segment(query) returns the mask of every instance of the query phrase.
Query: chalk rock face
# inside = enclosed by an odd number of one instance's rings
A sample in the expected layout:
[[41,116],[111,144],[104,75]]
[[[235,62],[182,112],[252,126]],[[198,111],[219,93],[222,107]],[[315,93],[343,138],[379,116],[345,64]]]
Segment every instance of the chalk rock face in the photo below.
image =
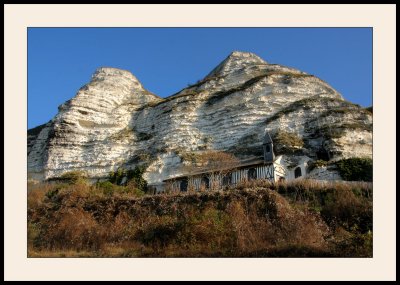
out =
[[304,143],[292,156],[305,155],[315,159],[325,156],[331,160],[355,156],[372,158],[372,113],[343,99],[341,95],[325,82],[314,76],[293,68],[268,63],[252,53],[233,52],[203,79],[196,83],[167,98],[161,98],[147,91],[130,72],[113,68],[100,68],[94,74],[91,81],[77,92],[76,96],[59,107],[59,113],[47,124],[28,130],[28,176],[41,180],[57,177],[70,170],[83,170],[93,179],[103,178],[120,167],[131,168],[144,163],[147,167],[145,177],[151,185],[184,172],[185,156],[208,150],[221,150],[233,153],[240,158],[246,158],[262,154],[262,138],[266,129],[272,134],[282,131],[294,134],[302,139]]

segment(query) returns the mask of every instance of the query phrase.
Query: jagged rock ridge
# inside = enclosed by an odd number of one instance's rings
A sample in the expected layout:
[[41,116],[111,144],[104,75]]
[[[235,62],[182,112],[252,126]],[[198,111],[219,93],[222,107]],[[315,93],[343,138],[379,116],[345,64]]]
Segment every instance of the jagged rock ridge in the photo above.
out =
[[233,52],[203,79],[173,95],[163,99],[147,91],[130,72],[114,68],[99,68],[94,74],[91,81],[80,89],[74,98],[59,106],[59,113],[48,123],[28,131],[28,174],[30,178],[42,180],[57,177],[70,170],[84,170],[94,179],[103,178],[119,167],[130,168],[140,164],[148,165],[145,177],[150,184],[156,184],[167,178],[182,173],[185,154],[196,153],[209,149],[228,151],[242,158],[259,155],[264,129],[273,134],[280,130],[296,134],[304,140],[304,146],[291,156],[304,155],[317,159],[322,148],[332,160],[355,156],[372,157],[372,113],[357,105],[345,101],[341,95],[328,84],[319,78],[296,69],[266,62],[252,53]]

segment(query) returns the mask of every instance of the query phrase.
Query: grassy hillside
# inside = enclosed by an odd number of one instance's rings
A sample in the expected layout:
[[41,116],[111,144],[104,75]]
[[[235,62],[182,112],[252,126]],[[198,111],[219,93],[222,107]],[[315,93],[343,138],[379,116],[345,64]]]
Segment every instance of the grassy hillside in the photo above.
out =
[[35,257],[372,257],[372,183],[333,183],[325,184],[308,181],[275,184],[265,181],[246,182],[234,188],[219,192],[180,193],[156,195],[139,195],[134,191],[127,191],[127,187],[105,191],[98,185],[87,185],[82,181],[78,181],[73,184],[28,184],[28,257]]

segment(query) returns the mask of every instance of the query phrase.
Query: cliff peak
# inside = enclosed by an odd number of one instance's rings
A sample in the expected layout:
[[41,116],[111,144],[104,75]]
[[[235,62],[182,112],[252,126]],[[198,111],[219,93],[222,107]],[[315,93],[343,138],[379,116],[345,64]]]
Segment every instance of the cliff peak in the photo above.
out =
[[207,77],[216,76],[225,76],[229,74],[252,66],[259,65],[267,65],[268,63],[258,56],[252,53],[248,52],[237,51],[233,51],[215,68],[207,75]]
[[143,87],[139,80],[129,71],[122,69],[111,67],[101,67],[96,69],[96,70],[92,75],[91,81],[94,82],[98,81],[102,81],[109,82],[115,84],[128,84],[140,89],[143,89]]
[[264,64],[268,63],[255,54],[250,52],[238,51],[232,51],[227,58],[228,59],[232,60],[243,59],[250,59],[254,61],[258,61],[260,64]]

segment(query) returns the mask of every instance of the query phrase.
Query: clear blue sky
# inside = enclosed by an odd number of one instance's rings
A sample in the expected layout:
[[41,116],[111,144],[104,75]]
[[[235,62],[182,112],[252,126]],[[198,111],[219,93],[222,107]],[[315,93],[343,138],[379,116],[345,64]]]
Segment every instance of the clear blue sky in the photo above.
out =
[[114,67],[129,70],[141,81],[145,88],[161,97],[167,97],[202,78],[234,50],[253,52],[268,62],[290,66],[317,76],[326,81],[348,100],[366,107],[372,105],[372,29],[368,28],[28,28],[28,129],[47,122],[56,115],[58,106],[75,95],[79,88],[90,81],[92,73],[101,66]]

